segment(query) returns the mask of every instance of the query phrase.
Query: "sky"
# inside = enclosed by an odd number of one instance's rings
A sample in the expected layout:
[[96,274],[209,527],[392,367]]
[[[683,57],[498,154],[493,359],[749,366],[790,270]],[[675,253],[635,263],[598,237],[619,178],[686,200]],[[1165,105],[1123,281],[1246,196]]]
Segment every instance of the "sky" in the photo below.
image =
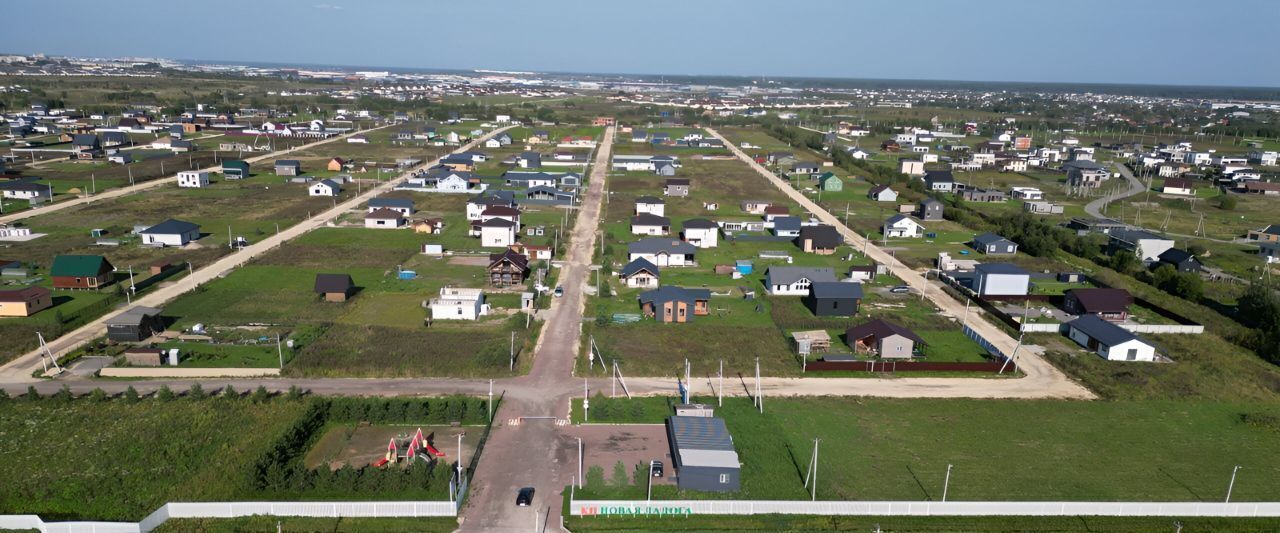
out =
[[184,59],[424,68],[647,74],[671,74],[1154,84],[1280,87],[1280,50],[1275,37],[1279,0],[909,0],[627,0],[128,0],[111,4],[96,0],[41,0],[7,5],[5,31],[0,33],[0,52],[102,57],[137,56]]

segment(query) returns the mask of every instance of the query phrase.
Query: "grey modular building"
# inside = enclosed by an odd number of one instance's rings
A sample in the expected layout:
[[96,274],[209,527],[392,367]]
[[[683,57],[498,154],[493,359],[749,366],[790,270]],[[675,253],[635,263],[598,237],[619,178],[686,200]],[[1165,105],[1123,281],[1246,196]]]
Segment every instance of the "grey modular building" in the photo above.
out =
[[740,462],[729,433],[723,419],[713,417],[691,416],[673,416],[668,418],[666,426],[677,476],[677,484],[680,489],[689,489],[720,492],[737,491],[740,487]]

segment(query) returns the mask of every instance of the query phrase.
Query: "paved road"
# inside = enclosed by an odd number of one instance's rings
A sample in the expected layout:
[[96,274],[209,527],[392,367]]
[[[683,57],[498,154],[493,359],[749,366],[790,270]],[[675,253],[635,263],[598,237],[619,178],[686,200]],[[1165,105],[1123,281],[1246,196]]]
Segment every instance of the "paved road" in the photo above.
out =
[[[579,351],[585,301],[584,288],[589,281],[606,177],[615,129],[611,126],[605,132],[591,170],[588,188],[569,243],[567,256],[559,272],[558,283],[565,288],[564,296],[553,303],[549,318],[544,324],[530,374],[510,381],[511,388],[525,401],[504,401],[496,418],[499,424],[494,427],[485,448],[484,459],[476,470],[468,502],[462,513],[464,531],[529,531],[538,519],[552,530],[559,530],[561,507],[560,490],[569,484],[568,469],[559,466],[571,464],[575,448],[555,425],[555,418],[567,418],[568,398],[581,394],[583,383],[573,377],[575,359]],[[524,486],[536,487],[534,505],[526,508],[514,507],[515,491]],[[546,417],[525,419],[521,424],[508,425],[507,421],[520,417]]]
[[1131,197],[1146,191],[1147,187],[1133,174],[1127,166],[1119,163],[1112,163],[1121,176],[1129,182],[1129,188],[1114,192],[1106,196],[1094,200],[1085,205],[1084,210],[1091,216],[1097,218],[1108,218],[1102,214],[1102,209],[1111,202]]
[[[341,203],[332,208],[227,256],[221,258],[209,265],[170,285],[162,287],[133,300],[132,305],[157,307],[203,284],[223,276],[254,258],[271,250],[283,243],[324,225],[337,216],[349,210],[357,208],[371,198],[388,191],[415,171],[435,164],[439,159],[426,162],[376,187],[372,188]],[[49,350],[58,358],[66,354],[103,334],[106,320],[124,312],[127,307],[107,314],[48,343]],[[30,374],[42,368],[40,350],[34,350],[0,367],[0,380],[11,382],[34,381]],[[503,128],[492,132],[461,147],[458,151],[470,150],[489,137],[508,128]]]
[[[128,186],[108,190],[102,193],[58,202],[45,206],[0,216],[0,224],[8,223],[54,212],[74,206],[83,205],[113,198],[117,198],[153,188],[176,182],[176,173],[170,176],[158,178]],[[394,124],[390,124],[379,127],[360,131],[353,131],[349,133],[314,142],[245,159],[249,163],[276,159],[287,154],[342,140],[353,135],[366,133],[389,127]],[[221,170],[221,165],[216,165],[198,170],[214,172]]]
[[[943,292],[940,282],[927,280],[918,272],[911,269],[843,224],[840,220],[753,160],[735,145],[712,128],[707,128],[708,132],[719,139],[741,160],[824,223],[834,226],[853,247],[864,250],[870,258],[885,266],[896,276],[917,291],[922,291],[944,314],[956,317],[964,316],[964,305]],[[963,379],[945,380],[948,395],[972,397],[1014,396],[1044,398],[1094,398],[1093,394],[1048,363],[1042,358],[1027,350],[1019,350],[1017,363],[1027,377],[1018,380]],[[971,313],[967,324],[1005,354],[1013,354],[1018,342],[1003,331],[980,316]],[[935,389],[927,385],[944,386],[942,382],[925,378],[894,379],[888,384],[877,388],[885,393],[900,393],[909,388]],[[1030,393],[1025,396],[997,390],[1004,387],[1017,388],[1021,392]],[[857,380],[846,380],[850,389],[866,388],[866,383],[859,384]]]

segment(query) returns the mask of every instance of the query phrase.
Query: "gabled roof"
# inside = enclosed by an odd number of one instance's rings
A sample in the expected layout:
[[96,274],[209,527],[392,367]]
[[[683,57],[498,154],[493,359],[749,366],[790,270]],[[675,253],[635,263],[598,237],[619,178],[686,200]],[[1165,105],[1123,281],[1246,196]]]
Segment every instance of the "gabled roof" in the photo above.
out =
[[682,229],[717,229],[718,225],[710,220],[699,218],[685,220],[682,224]]
[[99,140],[97,136],[93,134],[77,134],[73,136],[72,144],[76,146],[89,146],[98,144]]
[[660,276],[659,268],[651,262],[646,259],[641,257],[631,261],[621,268],[621,274],[623,278],[629,278],[642,271],[646,271],[655,276]]
[[663,237],[651,237],[628,244],[628,254],[634,254],[639,253],[644,254],[666,252],[672,254],[694,254],[698,250],[695,246],[686,242]]
[[882,192],[887,190],[893,192],[889,185],[878,185],[869,190],[869,195],[878,195]]
[[870,337],[883,338],[893,335],[900,335],[920,344],[927,344],[923,339],[910,330],[902,326],[879,319],[852,327],[846,330],[846,339],[849,343]]
[[898,223],[905,220],[919,226],[920,224],[910,217],[906,215],[900,214],[896,214],[886,219],[884,224],[888,226],[896,225]]
[[368,201],[368,206],[371,208],[395,208],[414,209],[414,203],[412,199],[396,198],[373,198]]
[[641,303],[659,303],[673,301],[685,302],[691,305],[700,300],[710,300],[710,289],[693,289],[674,286],[664,286],[659,288],[641,293],[638,298]]
[[114,325],[121,326],[139,326],[146,317],[158,316],[162,311],[157,308],[141,306],[136,306],[118,315],[109,318],[104,321],[105,325],[110,326]]
[[973,242],[976,247],[985,247],[992,244],[997,244],[1002,242],[1012,244],[1012,241],[993,233],[988,232],[974,237]]
[[799,217],[791,216],[782,216],[780,217],[776,217],[773,222],[775,231],[800,231],[802,222]]
[[146,234],[179,235],[188,233],[192,231],[198,231],[200,227],[198,224],[174,219],[168,219],[139,233]]
[[1128,307],[1133,303],[1133,298],[1127,290],[1115,288],[1081,288],[1068,290],[1067,293],[1076,299],[1085,313],[1115,313],[1127,311]]
[[766,273],[770,283],[777,285],[789,285],[806,278],[812,283],[827,282],[838,282],[832,269],[824,267],[774,266],[770,266]]
[[690,184],[690,180],[686,178],[669,178],[665,180],[665,185],[669,187],[672,186],[687,186]]
[[403,218],[403,213],[384,207],[382,208],[378,208],[366,214],[364,218],[367,219],[376,219],[397,220]]
[[316,184],[324,185],[333,189],[337,190],[341,188],[339,184],[329,179],[324,179]]
[[95,255],[60,255],[55,257],[50,270],[50,275],[56,277],[93,277],[113,270],[112,266],[104,257]]
[[920,202],[920,205],[927,207],[930,207],[934,205],[942,206],[944,204],[938,200],[931,197],[927,197]]
[[659,216],[648,213],[642,213],[631,218],[631,224],[634,226],[655,226],[670,227],[670,218]]
[[25,302],[34,298],[46,295],[51,292],[48,288],[37,286],[31,286],[14,290],[0,290],[0,302]]
[[509,248],[500,253],[494,253],[489,255],[489,268],[491,269],[497,266],[501,263],[508,262],[522,269],[528,269],[528,256],[519,253]]
[[924,180],[929,183],[954,183],[954,178],[952,172],[948,170],[933,170],[925,172]]
[[661,205],[665,204],[665,201],[659,198],[651,196],[641,196],[635,199],[635,204],[654,204]]
[[1006,263],[982,263],[975,266],[975,271],[984,274],[1024,275],[1029,275],[1030,273],[1018,266]]
[[355,286],[349,274],[328,274],[320,273],[316,275],[314,287],[314,292],[323,294],[332,293],[347,293]]
[[518,209],[504,205],[489,205],[481,214],[481,216],[504,217],[516,217],[520,215],[520,211]]
[[249,170],[250,166],[248,162],[241,160],[223,160],[221,165],[223,169],[232,168],[243,170]]
[[799,237],[800,241],[811,240],[815,246],[826,248],[835,248],[842,242],[842,238],[834,226],[822,224],[823,225],[805,226],[800,229]]
[[477,225],[480,227],[507,228],[511,228],[515,227],[515,223],[503,218],[498,218],[494,217],[484,221]]
[[1199,263],[1197,258],[1188,251],[1181,249],[1171,248],[1158,255],[1158,259],[1162,262],[1178,265],[1189,260],[1194,260]]
[[810,285],[811,295],[816,298],[831,299],[831,298],[840,299],[861,299],[863,295],[862,287],[861,283],[842,282],[836,281],[834,282],[816,282]]
[[276,160],[274,165],[278,167],[281,166],[291,166],[300,167],[301,165],[300,161],[296,160]]
[[1163,186],[1165,188],[1173,188],[1194,189],[1194,182],[1187,178],[1170,177],[1165,179]]
[[1136,335],[1124,329],[1093,314],[1088,314],[1067,323],[1070,327],[1109,347],[1114,346],[1133,340],[1140,340]]
[[1260,233],[1275,235],[1280,235],[1280,224],[1272,224],[1256,231]]

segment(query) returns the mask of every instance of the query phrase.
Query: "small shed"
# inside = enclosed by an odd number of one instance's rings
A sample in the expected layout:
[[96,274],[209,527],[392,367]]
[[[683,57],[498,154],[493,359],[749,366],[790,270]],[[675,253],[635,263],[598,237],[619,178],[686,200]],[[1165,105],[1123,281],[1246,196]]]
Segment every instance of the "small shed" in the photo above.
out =
[[156,308],[137,306],[106,320],[107,336],[109,340],[117,342],[139,342],[163,330],[164,326],[163,321],[160,315],[161,310]]
[[352,294],[355,287],[351,277],[347,274],[322,274],[316,274],[314,290],[317,294],[321,294],[326,301],[335,302],[342,302],[347,300]]
[[703,416],[673,416],[668,418],[666,426],[679,488],[683,490],[697,490],[719,492],[737,491],[740,487],[740,463],[731,436],[722,418]]

